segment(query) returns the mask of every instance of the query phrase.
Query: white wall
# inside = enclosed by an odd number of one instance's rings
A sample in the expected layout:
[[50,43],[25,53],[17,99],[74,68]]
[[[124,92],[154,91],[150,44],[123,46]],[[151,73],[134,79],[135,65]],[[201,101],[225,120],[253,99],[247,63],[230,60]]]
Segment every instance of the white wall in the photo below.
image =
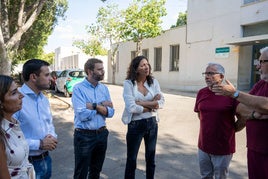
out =
[[[162,47],[162,72],[153,72],[153,74],[159,81],[162,87],[187,91],[196,91],[205,86],[204,79],[201,74],[205,69],[209,62],[214,62],[222,64],[225,68],[227,78],[242,89],[246,89],[250,87],[252,51],[252,45],[226,45],[231,41],[243,37],[242,25],[252,24],[261,22],[268,21],[268,1],[266,0],[247,5],[243,5],[243,1],[223,0],[188,0],[187,21],[187,26],[171,29],[166,31],[158,37],[144,40],[142,45],[142,49],[149,49],[149,60],[152,66],[154,66],[154,47]],[[128,67],[130,60],[131,51],[135,51],[136,47],[133,42],[120,43],[119,50],[119,71],[116,72],[116,84],[122,84],[126,76],[126,71]],[[169,58],[170,52],[169,47],[176,44],[180,44],[180,51],[179,72],[174,72],[169,71]],[[228,46],[230,50],[227,57],[220,57],[216,56],[215,49]],[[111,82],[112,76],[111,69],[109,65],[109,72],[108,81]]]

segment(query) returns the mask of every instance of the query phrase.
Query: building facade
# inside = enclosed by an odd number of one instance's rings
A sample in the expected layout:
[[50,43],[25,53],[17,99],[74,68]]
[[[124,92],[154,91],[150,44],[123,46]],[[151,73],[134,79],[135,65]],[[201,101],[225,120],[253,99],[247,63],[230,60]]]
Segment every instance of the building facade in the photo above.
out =
[[[259,80],[259,74],[253,61],[259,57],[259,49],[268,45],[268,0],[194,0],[188,0],[187,15],[187,25],[171,29],[164,32],[158,37],[144,40],[142,44],[143,55],[147,56],[152,67],[152,73],[159,81],[162,88],[174,89],[184,91],[197,91],[205,85],[202,75],[206,67],[209,62],[216,62],[222,64],[225,68],[226,72],[225,76],[241,90],[249,90],[255,82]],[[119,44],[119,49],[116,59],[116,64],[115,83],[122,85],[125,78],[128,65],[133,57],[136,46],[134,42],[124,42]],[[112,81],[112,69],[110,63],[108,66],[108,82]]]
[[[92,56],[87,55],[84,53],[79,49],[75,47],[59,47],[55,49],[55,54],[54,63],[51,65],[52,67],[51,71],[52,70],[57,70],[76,69],[84,69],[84,65],[89,58],[93,58]],[[96,56],[95,58],[97,58],[103,61],[104,69],[106,73],[105,72],[104,80],[106,83],[108,76],[107,72],[108,68],[107,56]]]

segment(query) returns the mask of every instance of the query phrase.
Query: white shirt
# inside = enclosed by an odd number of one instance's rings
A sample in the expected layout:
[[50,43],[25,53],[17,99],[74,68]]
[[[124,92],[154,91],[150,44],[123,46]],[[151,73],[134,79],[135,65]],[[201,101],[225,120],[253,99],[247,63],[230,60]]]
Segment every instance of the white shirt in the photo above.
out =
[[147,80],[144,84],[145,88],[149,91],[148,92],[145,96],[138,91],[136,80],[134,84],[129,80],[125,80],[124,83],[123,97],[125,102],[125,109],[122,116],[122,120],[124,124],[128,124],[131,120],[138,120],[151,117],[156,116],[157,121],[159,121],[157,110],[150,112],[143,113],[143,106],[138,105],[137,106],[136,101],[152,101],[155,95],[160,94],[161,94],[161,99],[157,101],[159,106],[159,108],[163,108],[164,102],[165,102],[164,97],[161,91],[160,86],[157,80],[153,78],[153,85],[152,83],[150,87],[147,82]]

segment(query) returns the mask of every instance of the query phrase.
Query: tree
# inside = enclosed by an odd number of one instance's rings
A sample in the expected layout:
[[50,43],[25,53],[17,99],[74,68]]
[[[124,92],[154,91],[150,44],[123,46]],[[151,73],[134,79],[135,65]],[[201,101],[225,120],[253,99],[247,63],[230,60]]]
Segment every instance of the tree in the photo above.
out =
[[102,43],[97,39],[96,38],[92,38],[92,39],[87,41],[83,40],[77,40],[73,42],[73,45],[77,47],[83,51],[84,53],[94,57],[97,55],[107,55],[107,51],[106,49],[102,47]]
[[118,42],[120,41],[121,28],[122,22],[120,21],[122,16],[121,11],[118,10],[118,5],[114,4],[107,4],[106,7],[101,7],[98,12],[97,17],[96,23],[91,25],[87,27],[90,34],[98,34],[99,39],[103,42],[108,42],[110,47],[111,57],[110,62],[111,60],[112,72],[112,83],[115,84],[115,80],[116,62],[116,55],[118,51],[118,46],[119,46]]
[[52,52],[45,54],[44,52],[40,58],[45,60],[46,61],[50,64],[53,64],[54,60],[55,54],[56,53]]
[[176,24],[177,25],[172,25],[171,28],[176,28],[174,27],[182,26],[187,24],[187,11],[185,11],[185,13],[180,12],[178,16],[178,18]]
[[122,38],[136,42],[136,55],[140,55],[141,54],[141,50],[142,40],[146,38],[152,38],[158,36],[162,31],[161,24],[162,22],[161,17],[165,16],[166,14],[166,10],[164,6],[166,1],[167,0],[134,0],[132,4],[123,12],[124,23],[121,30],[122,30]]
[[30,48],[36,49],[32,53],[36,53],[41,46],[45,44],[47,37],[52,31],[54,26],[57,22],[57,18],[60,16],[62,17],[67,8],[67,0],[20,0],[22,1],[14,0],[1,0],[0,8],[1,14],[0,21],[1,19],[0,38],[0,63],[1,67],[0,72],[2,74],[10,75],[11,71],[11,64],[14,58],[21,58],[25,57],[27,53],[31,53]]

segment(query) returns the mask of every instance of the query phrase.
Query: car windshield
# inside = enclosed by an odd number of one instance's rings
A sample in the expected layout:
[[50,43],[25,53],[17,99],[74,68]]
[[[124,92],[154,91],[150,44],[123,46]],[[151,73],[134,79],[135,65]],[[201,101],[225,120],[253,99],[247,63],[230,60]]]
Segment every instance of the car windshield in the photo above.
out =
[[60,75],[62,71],[56,71],[57,76],[59,76]]
[[69,74],[70,77],[77,77],[81,78],[85,77],[85,75],[84,71],[71,71]]

